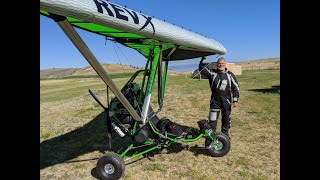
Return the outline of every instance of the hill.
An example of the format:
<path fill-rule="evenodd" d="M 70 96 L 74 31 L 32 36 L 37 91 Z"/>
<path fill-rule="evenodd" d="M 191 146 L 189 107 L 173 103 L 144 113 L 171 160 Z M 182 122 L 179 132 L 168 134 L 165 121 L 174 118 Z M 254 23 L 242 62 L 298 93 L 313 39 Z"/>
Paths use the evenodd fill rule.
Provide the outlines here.
<path fill-rule="evenodd" d="M 40 79 L 50 79 L 74 76 L 86 76 L 97 75 L 96 73 L 91 66 L 86 66 L 88 67 L 80 68 L 56 68 L 50 69 L 40 70 Z M 252 60 L 240 62 L 236 62 L 235 65 L 240 66 L 242 66 L 242 70 L 248 70 L 269 69 L 279 69 L 280 67 L 280 58 L 265 58 L 267 59 L 262 59 Z M 129 73 L 134 72 L 139 69 L 134 67 L 125 65 L 115 64 L 102 64 L 102 65 L 107 72 L 111 74 Z M 177 72 L 169 69 L 168 74 L 172 75 L 181 74 L 187 74 L 191 73 L 189 71 L 183 72 Z"/>
<path fill-rule="evenodd" d="M 268 69 L 279 69 L 280 67 L 280 57 L 278 58 L 271 58 L 261 59 L 253 60 L 238 62 L 234 63 L 237 65 L 242 66 L 242 70 L 251 70 Z"/>
<path fill-rule="evenodd" d="M 103 68 L 108 72 L 106 73 L 123 73 L 134 72 L 138 69 L 130 66 L 117 64 L 102 64 Z M 71 76 L 76 76 L 91 75 L 95 75 L 97 74 L 91 66 L 87 66 L 87 67 L 81 69 L 72 74 Z"/>
<path fill-rule="evenodd" d="M 81 69 L 79 68 L 52 68 L 54 69 L 50 69 L 40 70 L 40 79 L 49 78 L 59 78 L 69 76 L 73 74 L 79 70 Z"/>
<path fill-rule="evenodd" d="M 85 76 L 93 76 L 97 75 L 97 74 L 91 66 L 86 66 L 88 67 L 80 68 L 56 68 L 50 69 L 40 70 L 40 79 L 51 79 L 58 78 L 71 77 L 76 76 L 74 77 Z M 136 68 L 131 66 L 115 64 L 102 64 L 103 68 L 110 74 L 115 74 L 132 73 L 142 68 Z M 177 72 L 172 70 L 168 70 L 168 74 L 173 75 L 178 74 L 182 74 Z"/>
<path fill-rule="evenodd" d="M 93 75 L 97 75 L 93 68 L 90 66 L 86 66 L 88 67 L 80 68 L 56 68 L 50 69 L 40 70 L 40 79 L 49 79 L 66 77 L 73 76 L 82 76 Z M 133 67 L 124 65 L 114 64 L 102 64 L 103 68 L 109 73 L 126 73 L 135 72 L 137 69 Z"/>

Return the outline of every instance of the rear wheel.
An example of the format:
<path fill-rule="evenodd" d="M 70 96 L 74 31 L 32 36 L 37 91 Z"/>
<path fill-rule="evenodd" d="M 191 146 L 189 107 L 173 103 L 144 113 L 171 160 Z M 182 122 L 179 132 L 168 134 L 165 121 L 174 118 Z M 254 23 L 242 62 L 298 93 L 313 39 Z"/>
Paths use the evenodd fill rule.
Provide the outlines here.
<path fill-rule="evenodd" d="M 216 132 L 214 136 L 215 140 L 213 141 L 212 142 L 211 138 L 206 138 L 205 142 L 205 146 L 208 150 L 211 156 L 216 157 L 221 157 L 225 155 L 229 152 L 231 146 L 230 141 L 228 137 L 228 136 L 221 132 Z"/>
<path fill-rule="evenodd" d="M 125 164 L 123 159 L 118 154 L 110 152 L 105 154 L 98 160 L 96 168 L 97 172 L 99 178 L 103 180 L 120 179 L 124 173 L 125 169 Z"/>

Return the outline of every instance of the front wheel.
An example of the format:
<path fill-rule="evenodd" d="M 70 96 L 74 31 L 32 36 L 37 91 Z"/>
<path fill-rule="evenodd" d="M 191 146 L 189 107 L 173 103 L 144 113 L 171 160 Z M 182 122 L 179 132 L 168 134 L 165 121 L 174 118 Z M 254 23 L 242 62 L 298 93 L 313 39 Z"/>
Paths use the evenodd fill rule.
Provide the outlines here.
<path fill-rule="evenodd" d="M 211 156 L 216 157 L 221 157 L 225 155 L 229 152 L 231 146 L 230 141 L 228 137 L 228 136 L 221 132 L 217 132 L 216 134 L 215 132 L 214 139 L 216 140 L 212 141 L 210 137 L 205 139 L 205 146 L 208 150 Z"/>
<path fill-rule="evenodd" d="M 97 172 L 99 178 L 103 180 L 109 180 L 120 179 L 124 173 L 125 169 L 125 163 L 123 159 L 118 154 L 110 152 L 105 154 L 98 160 L 96 168 Z"/>

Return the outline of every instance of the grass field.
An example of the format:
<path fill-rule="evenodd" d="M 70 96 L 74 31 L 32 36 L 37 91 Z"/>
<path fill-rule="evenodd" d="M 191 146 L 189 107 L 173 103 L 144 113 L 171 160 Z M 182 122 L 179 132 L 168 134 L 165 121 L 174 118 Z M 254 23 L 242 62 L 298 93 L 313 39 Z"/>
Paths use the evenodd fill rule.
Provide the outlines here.
<path fill-rule="evenodd" d="M 226 156 L 219 158 L 210 157 L 204 146 L 204 139 L 192 143 L 176 144 L 149 159 L 142 158 L 135 162 L 127 162 L 124 179 L 128 180 L 139 179 L 151 180 L 158 179 L 168 179 L 173 180 L 182 179 L 186 180 L 237 179 L 280 179 L 280 70 L 243 71 L 242 76 L 237 76 L 240 87 L 240 103 L 238 108 L 232 110 L 231 119 L 231 150 Z M 88 92 L 89 88 L 95 92 L 102 101 L 106 103 L 106 85 L 98 78 L 85 78 L 73 77 L 75 78 L 40 80 L 40 178 L 44 180 L 59 179 L 79 179 L 83 180 L 94 179 L 94 168 L 98 159 L 107 149 L 104 115 L 103 110 L 93 99 Z M 188 126 L 197 127 L 197 120 L 206 119 L 208 114 L 210 92 L 208 80 L 191 79 L 188 75 L 181 74 L 173 76 L 168 76 L 163 110 L 159 113 L 159 117 L 168 117 L 175 122 Z M 113 142 L 115 146 L 125 148 L 129 140 L 116 137 Z M 129 79 L 119 76 L 114 79 L 115 83 L 121 87 Z M 151 102 L 155 110 L 157 109 L 157 94 L 155 90 Z M 221 123 L 219 118 L 218 128 Z"/>

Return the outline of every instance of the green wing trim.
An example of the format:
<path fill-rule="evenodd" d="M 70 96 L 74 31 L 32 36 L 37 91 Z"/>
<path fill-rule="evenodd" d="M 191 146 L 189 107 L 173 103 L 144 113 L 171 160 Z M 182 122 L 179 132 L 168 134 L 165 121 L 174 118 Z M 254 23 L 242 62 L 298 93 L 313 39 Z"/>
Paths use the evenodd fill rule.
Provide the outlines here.
<path fill-rule="evenodd" d="M 161 45 L 163 50 L 169 49 L 175 47 L 175 44 L 166 42 L 161 42 L 157 40 L 153 39 L 147 38 L 143 36 L 132 33 L 127 32 L 104 26 L 89 22 L 70 17 L 66 17 L 72 26 L 91 32 L 107 37 L 111 38 L 125 46 L 132 48 L 136 50 L 145 57 L 147 58 L 149 54 L 149 52 L 154 46 L 158 46 Z M 50 18 L 50 16 L 48 12 L 43 10 L 40 10 L 40 14 L 46 16 Z"/>

